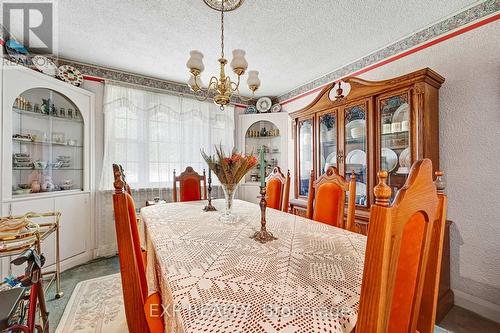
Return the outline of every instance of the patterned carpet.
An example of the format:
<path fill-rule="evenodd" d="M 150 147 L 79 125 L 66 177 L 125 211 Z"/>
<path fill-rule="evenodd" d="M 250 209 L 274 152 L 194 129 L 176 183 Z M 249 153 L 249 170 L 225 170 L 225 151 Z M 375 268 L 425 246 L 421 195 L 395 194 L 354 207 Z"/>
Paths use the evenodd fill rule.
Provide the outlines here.
<path fill-rule="evenodd" d="M 127 332 L 127 327 L 121 289 L 121 281 L 119 273 L 115 274 L 83 281 L 78 283 L 73 292 L 57 328 L 55 333 L 118 333 Z"/>

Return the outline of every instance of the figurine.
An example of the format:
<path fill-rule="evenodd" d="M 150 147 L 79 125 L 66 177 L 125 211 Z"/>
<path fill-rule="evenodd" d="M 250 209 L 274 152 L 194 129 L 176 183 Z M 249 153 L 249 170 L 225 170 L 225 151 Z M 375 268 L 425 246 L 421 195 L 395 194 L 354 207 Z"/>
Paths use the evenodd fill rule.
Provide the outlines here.
<path fill-rule="evenodd" d="M 49 115 L 50 113 L 50 99 L 42 99 L 43 103 L 42 104 L 42 113 Z"/>

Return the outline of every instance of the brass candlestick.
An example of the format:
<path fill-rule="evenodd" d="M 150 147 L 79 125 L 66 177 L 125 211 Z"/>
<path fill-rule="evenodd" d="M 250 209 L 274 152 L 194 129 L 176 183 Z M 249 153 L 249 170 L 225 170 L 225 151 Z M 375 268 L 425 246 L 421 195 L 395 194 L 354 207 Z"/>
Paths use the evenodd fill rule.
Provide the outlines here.
<path fill-rule="evenodd" d="M 266 187 L 261 186 L 260 189 L 261 198 L 260 202 L 261 214 L 261 227 L 260 231 L 255 232 L 250 238 L 251 238 L 261 243 L 265 243 L 273 240 L 277 240 L 277 236 L 276 238 L 271 232 L 267 231 L 266 226 L 266 210 L 267 206 L 266 195 Z"/>
<path fill-rule="evenodd" d="M 212 184 L 211 173 L 209 173 L 208 182 L 208 205 L 207 205 L 202 209 L 206 212 L 213 211 L 217 211 L 217 209 L 213 206 L 211 202 L 212 198 L 211 195 L 212 189 L 211 182 Z"/>

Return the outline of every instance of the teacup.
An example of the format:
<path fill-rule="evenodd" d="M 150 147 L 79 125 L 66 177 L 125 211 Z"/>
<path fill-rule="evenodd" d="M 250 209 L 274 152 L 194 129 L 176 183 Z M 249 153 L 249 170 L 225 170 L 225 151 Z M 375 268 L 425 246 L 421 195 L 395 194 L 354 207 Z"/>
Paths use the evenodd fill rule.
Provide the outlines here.
<path fill-rule="evenodd" d="M 401 124 L 401 131 L 406 132 L 404 131 L 408 131 L 409 127 L 409 122 L 407 121 L 402 121 Z"/>

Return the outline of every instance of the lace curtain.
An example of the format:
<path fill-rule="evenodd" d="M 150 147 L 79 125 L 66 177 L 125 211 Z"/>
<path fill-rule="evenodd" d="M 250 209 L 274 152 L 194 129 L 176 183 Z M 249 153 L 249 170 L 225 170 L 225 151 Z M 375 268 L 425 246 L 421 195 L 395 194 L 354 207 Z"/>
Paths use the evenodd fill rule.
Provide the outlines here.
<path fill-rule="evenodd" d="M 104 100 L 104 157 L 100 183 L 97 195 L 97 255 L 102 256 L 115 254 L 116 246 L 111 195 L 113 187 L 112 163 L 118 163 L 123 165 L 128 182 L 134 191 L 133 195 L 138 207 L 143 206 L 146 200 L 150 200 L 157 196 L 170 202 L 174 168 L 179 175 L 189 164 L 199 173 L 208 168 L 200 153 L 200 148 L 213 154 L 213 146 L 221 144 L 228 150 L 234 146 L 234 108 L 228 105 L 223 112 L 211 101 L 201 102 L 193 98 L 171 95 L 107 83 L 105 87 Z M 220 191 L 216 186 L 214 197 Z M 217 179 L 212 180 L 217 184 Z"/>

